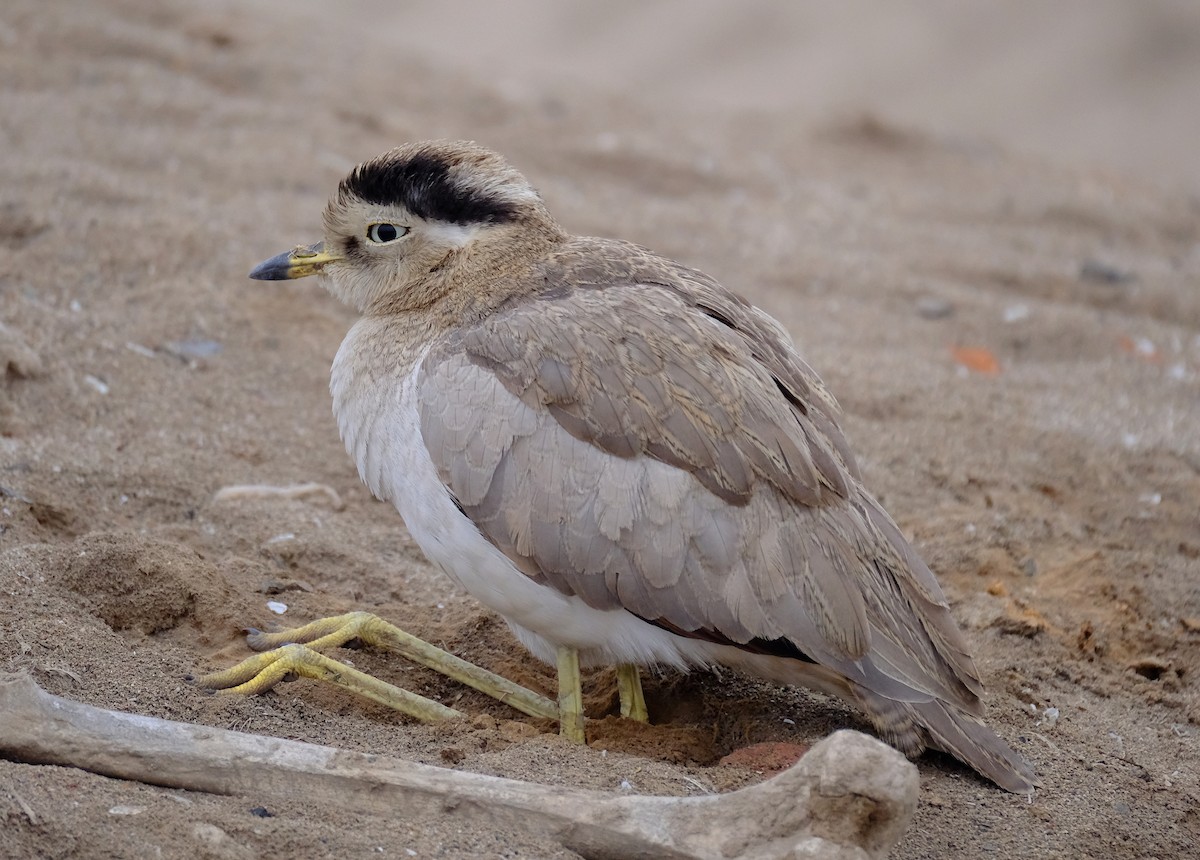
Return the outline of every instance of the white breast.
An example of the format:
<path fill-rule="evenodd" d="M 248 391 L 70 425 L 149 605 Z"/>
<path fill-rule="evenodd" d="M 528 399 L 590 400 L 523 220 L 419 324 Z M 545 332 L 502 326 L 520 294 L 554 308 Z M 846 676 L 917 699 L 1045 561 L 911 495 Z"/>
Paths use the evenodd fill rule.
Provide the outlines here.
<path fill-rule="evenodd" d="M 586 665 L 627 663 L 687 666 L 713 662 L 709 644 L 681 637 L 654 626 L 623 610 L 595 610 L 578 599 L 537 583 L 516 568 L 459 509 L 438 474 L 421 438 L 417 381 L 428 346 L 401 353 L 391 351 L 377 363 L 371 361 L 372 322 L 364 319 L 351 330 L 335 358 L 330 386 L 340 433 L 363 481 L 377 498 L 393 502 L 418 545 L 430 560 L 480 602 L 502 615 L 524 645 L 542 660 L 553 664 L 558 644 L 574 645 Z"/>

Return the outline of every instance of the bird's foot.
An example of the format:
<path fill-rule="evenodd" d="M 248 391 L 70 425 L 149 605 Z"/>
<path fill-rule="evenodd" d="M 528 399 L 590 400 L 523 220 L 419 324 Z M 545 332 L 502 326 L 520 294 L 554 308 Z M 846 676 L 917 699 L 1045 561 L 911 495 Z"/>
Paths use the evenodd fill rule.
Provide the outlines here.
<path fill-rule="evenodd" d="M 197 684 L 202 687 L 246 695 L 254 695 L 268 691 L 287 678 L 299 676 L 332 683 L 425 722 L 430 722 L 464 716 L 461 712 L 419 695 L 387 683 L 335 660 L 303 644 L 291 643 L 251 657 L 232 667 L 197 679 Z"/>
<path fill-rule="evenodd" d="M 390 624 L 373 614 L 361 611 L 317 620 L 299 628 L 272 633 L 251 630 L 246 640 L 251 647 L 262 652 L 226 670 L 205 676 L 196 681 L 202 687 L 250 695 L 266 692 L 288 676 L 296 675 L 334 683 L 351 691 L 426 722 L 461 716 L 460 712 L 429 699 L 394 686 L 341 663 L 319 652 L 358 639 L 365 644 L 383 647 L 489 695 L 533 717 L 560 720 L 560 709 L 554 702 L 503 677 L 461 659 Z"/>

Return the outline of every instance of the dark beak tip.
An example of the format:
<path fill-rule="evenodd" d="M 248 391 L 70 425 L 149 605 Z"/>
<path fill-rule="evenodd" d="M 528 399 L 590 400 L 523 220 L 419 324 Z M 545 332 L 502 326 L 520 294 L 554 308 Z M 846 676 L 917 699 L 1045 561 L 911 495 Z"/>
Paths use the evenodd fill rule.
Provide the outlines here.
<path fill-rule="evenodd" d="M 249 278 L 256 280 L 284 280 L 289 279 L 289 271 L 291 260 L 291 252 L 284 252 L 261 263 L 252 269 L 249 274 Z"/>

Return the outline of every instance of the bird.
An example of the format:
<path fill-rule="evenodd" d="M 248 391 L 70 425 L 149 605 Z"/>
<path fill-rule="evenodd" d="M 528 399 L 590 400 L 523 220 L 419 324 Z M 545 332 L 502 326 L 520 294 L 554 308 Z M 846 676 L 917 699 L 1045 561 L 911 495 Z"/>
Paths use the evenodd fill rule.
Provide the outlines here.
<path fill-rule="evenodd" d="M 501 156 L 469 140 L 408 143 L 358 165 L 341 181 L 324 211 L 324 240 L 274 256 L 251 271 L 252 279 L 278 280 L 320 275 L 327 291 L 359 313 L 332 363 L 330 390 L 340 435 L 368 490 L 396 507 L 416 544 L 437 568 L 501 618 L 533 656 L 558 667 L 557 703 L 449 655 L 444 658 L 372 614 L 353 613 L 278 634 L 251 633 L 263 653 L 208 679 L 208 686 L 256 693 L 295 671 L 335 681 L 404 710 L 410 694 L 344 668 L 320 652 L 349 639 L 383 640 L 532 714 L 560 719 L 563 735 L 584 740 L 579 666 L 615 665 L 623 715 L 647 720 L 638 667 L 728 667 L 778 684 L 807 687 L 839 697 L 862 711 L 885 740 L 912 757 L 930 747 L 947 752 L 1005 790 L 1028 793 L 1037 783 L 1031 766 L 985 723 L 981 677 L 935 576 L 867 488 L 841 426 L 838 403 L 777 320 L 707 274 L 626 241 L 572 235 L 557 223 L 533 185 Z M 456 713 L 434 702 L 409 711 L 426 720 Z"/>

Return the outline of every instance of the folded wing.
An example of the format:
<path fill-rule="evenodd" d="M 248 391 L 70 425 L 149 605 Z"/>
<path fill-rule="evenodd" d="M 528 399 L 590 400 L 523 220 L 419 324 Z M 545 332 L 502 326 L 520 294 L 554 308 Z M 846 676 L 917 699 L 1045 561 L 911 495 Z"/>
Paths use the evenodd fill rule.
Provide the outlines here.
<path fill-rule="evenodd" d="M 876 694 L 904 703 L 943 699 L 974 714 L 980 712 L 978 676 L 935 580 L 882 509 L 861 489 L 852 457 L 836 421 L 837 406 L 773 320 L 700 276 L 690 280 L 685 272 L 670 283 L 611 284 L 569 291 L 549 289 L 512 304 L 433 348 L 423 365 L 420 386 L 422 437 L 444 482 L 483 534 L 531 577 L 598 608 L 620 608 L 677 633 L 820 663 Z"/>

